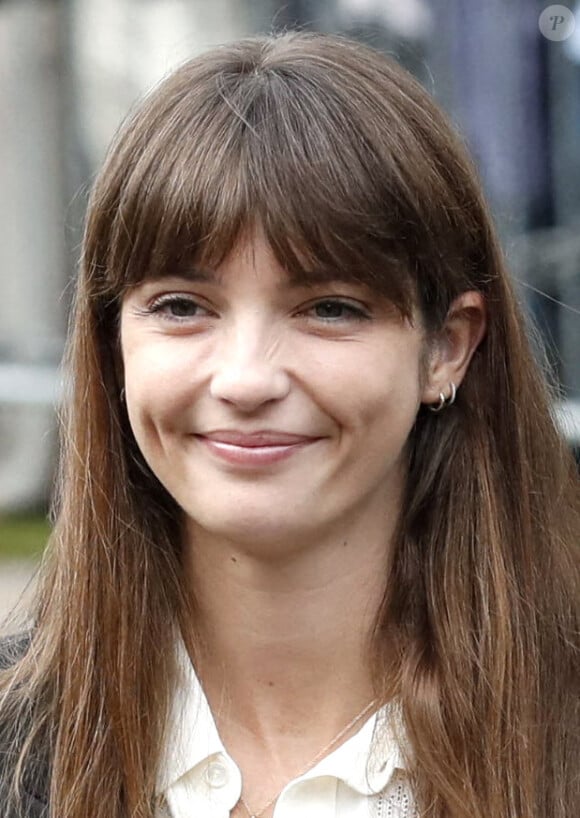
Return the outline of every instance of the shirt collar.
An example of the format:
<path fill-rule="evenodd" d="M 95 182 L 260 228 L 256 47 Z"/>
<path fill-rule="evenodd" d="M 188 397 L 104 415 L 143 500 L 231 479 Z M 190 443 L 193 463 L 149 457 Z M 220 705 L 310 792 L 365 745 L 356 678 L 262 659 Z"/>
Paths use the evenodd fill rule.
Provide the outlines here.
<path fill-rule="evenodd" d="M 176 691 L 171 709 L 165 748 L 157 784 L 157 793 L 163 793 L 179 779 L 198 765 L 207 761 L 209 757 L 220 753 L 229 758 L 221 740 L 208 702 L 183 643 L 180 640 L 178 648 L 178 675 Z M 359 731 L 295 781 L 312 779 L 321 776 L 335 777 L 360 794 L 372 795 L 384 789 L 396 769 L 404 769 L 404 761 L 398 740 L 403 735 L 398 707 L 392 704 L 385 706 L 366 720 Z M 370 756 L 375 731 L 380 732 L 379 748 Z"/>
<path fill-rule="evenodd" d="M 398 710 L 395 705 L 386 705 L 368 719 L 357 732 L 300 778 L 306 780 L 321 776 L 330 776 L 342 781 L 352 789 L 363 795 L 372 795 L 384 790 L 396 769 L 404 769 L 404 759 L 395 736 L 394 726 L 398 719 Z M 380 733 L 381 739 L 375 750 L 373 742 L 376 732 Z"/>
<path fill-rule="evenodd" d="M 208 703 L 183 642 L 179 640 L 177 651 L 177 683 L 170 713 L 168 729 L 166 735 L 165 750 L 158 777 L 157 790 L 159 794 L 163 792 L 185 774 L 212 755 L 225 752 Z"/>

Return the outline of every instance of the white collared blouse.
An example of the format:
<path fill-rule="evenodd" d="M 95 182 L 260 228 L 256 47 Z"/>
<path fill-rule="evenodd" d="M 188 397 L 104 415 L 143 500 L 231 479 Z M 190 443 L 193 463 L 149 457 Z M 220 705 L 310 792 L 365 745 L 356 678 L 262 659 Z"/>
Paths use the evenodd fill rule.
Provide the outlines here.
<path fill-rule="evenodd" d="M 418 818 L 404 770 L 402 757 L 392 729 L 393 709 L 384 708 L 368 719 L 356 733 L 307 772 L 287 784 L 277 798 L 273 815 L 277 818 Z M 168 732 L 168 741 L 156 791 L 161 801 L 160 816 L 166 815 L 172 818 L 227 818 L 239 800 L 242 790 L 242 779 L 240 770 L 223 745 L 207 700 L 189 659 L 181 663 L 181 673 Z M 375 727 L 380 730 L 382 752 L 371 751 Z"/>

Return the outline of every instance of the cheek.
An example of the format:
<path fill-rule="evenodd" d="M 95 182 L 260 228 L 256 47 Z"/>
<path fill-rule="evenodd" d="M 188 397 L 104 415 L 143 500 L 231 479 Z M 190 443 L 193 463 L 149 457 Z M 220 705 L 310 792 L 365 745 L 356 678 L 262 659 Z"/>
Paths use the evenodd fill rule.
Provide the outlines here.
<path fill-rule="evenodd" d="M 188 364 L 188 359 L 178 351 L 170 349 L 162 344 L 150 344 L 126 348 L 123 357 L 125 388 L 128 401 L 143 411 L 159 412 L 177 405 L 191 389 L 193 367 Z"/>
<path fill-rule="evenodd" d="M 421 385 L 419 355 L 412 354 L 415 350 L 400 346 L 396 348 L 391 347 L 388 355 L 382 349 L 373 355 L 355 357 L 352 361 L 344 360 L 334 373 L 335 377 L 327 377 L 328 391 L 333 397 L 333 403 L 343 425 L 364 431 L 380 426 L 383 430 L 392 431 L 394 435 L 400 434 L 400 429 L 409 430 L 412 426 L 420 404 Z"/>
<path fill-rule="evenodd" d="M 184 382 L 166 360 L 162 366 L 157 366 L 155 356 L 128 353 L 125 357 L 125 400 L 130 425 L 137 443 L 143 454 L 148 461 L 161 448 L 165 448 L 166 442 L 163 438 L 179 431 L 179 420 L 182 415 L 178 410 L 184 399 L 179 388 Z"/>

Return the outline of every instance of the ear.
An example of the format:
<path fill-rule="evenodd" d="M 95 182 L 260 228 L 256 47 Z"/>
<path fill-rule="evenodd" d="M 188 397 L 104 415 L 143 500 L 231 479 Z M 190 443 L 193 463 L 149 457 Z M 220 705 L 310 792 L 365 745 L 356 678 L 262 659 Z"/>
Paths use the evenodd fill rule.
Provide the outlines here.
<path fill-rule="evenodd" d="M 442 395 L 449 401 L 453 393 L 453 386 L 459 388 L 474 353 L 485 334 L 487 323 L 486 306 L 482 294 L 476 291 L 467 291 L 458 296 L 451 304 L 444 324 L 432 343 L 422 397 L 423 404 L 439 405 Z"/>

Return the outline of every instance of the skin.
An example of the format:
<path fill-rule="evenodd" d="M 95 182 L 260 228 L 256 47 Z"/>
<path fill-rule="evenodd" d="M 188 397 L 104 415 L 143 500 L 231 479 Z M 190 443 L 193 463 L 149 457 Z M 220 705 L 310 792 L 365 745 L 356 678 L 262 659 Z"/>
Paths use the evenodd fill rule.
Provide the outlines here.
<path fill-rule="evenodd" d="M 465 293 L 453 303 L 443 332 L 428 345 L 419 320 L 405 321 L 388 302 L 355 283 L 333 282 L 292 289 L 258 229 L 245 237 L 207 282 L 181 277 L 142 282 L 125 297 L 121 313 L 121 341 L 127 409 L 136 440 L 153 471 L 185 511 L 187 581 L 195 594 L 208 649 L 197 668 L 224 742 L 242 770 L 246 801 L 257 809 L 299 772 L 374 697 L 368 663 L 368 639 L 384 589 L 390 542 L 399 510 L 405 474 L 405 445 L 421 402 L 436 404 L 440 393 L 449 394 L 451 380 L 459 386 L 485 328 L 485 309 L 479 293 Z M 274 429 L 318 438 L 279 463 L 250 468 L 223 462 L 199 436 L 223 429 L 248 431 Z M 358 320 L 347 306 L 362 310 L 366 317 Z"/>

